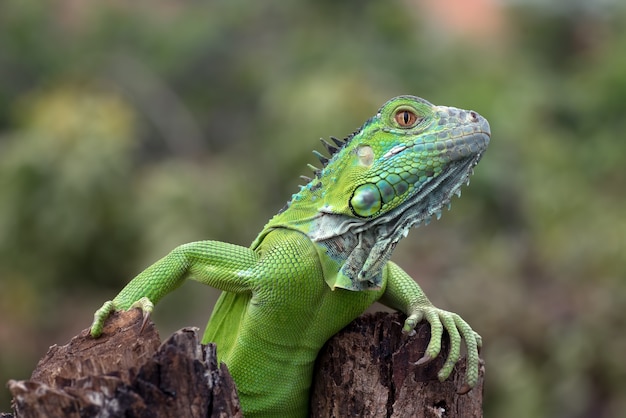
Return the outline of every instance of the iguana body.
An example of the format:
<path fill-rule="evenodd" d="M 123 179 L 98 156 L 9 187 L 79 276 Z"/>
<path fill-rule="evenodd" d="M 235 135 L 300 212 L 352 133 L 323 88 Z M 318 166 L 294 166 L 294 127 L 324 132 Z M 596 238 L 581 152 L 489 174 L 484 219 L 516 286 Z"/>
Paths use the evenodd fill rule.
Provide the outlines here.
<path fill-rule="evenodd" d="M 113 310 L 140 306 L 147 312 L 165 295 L 190 278 L 223 290 L 207 326 L 202 342 L 217 342 L 219 359 L 226 363 L 236 383 L 245 417 L 304 417 L 308 415 L 308 400 L 315 358 L 325 342 L 377 300 L 406 314 L 405 332 L 409 333 L 424 318 L 431 324 L 431 339 L 425 355 L 418 363 L 425 363 L 439 354 L 443 329 L 451 336 L 451 350 L 439 376 L 442 380 L 448 377 L 460 356 L 461 338 L 465 338 L 468 356 L 467 391 L 478 379 L 478 349 L 481 339 L 458 315 L 434 307 L 413 279 L 388 259 L 395 245 L 407 233 L 409 228 L 440 214 L 441 209 L 467 180 L 488 144 L 491 132 L 486 120 L 474 112 L 434 105 L 414 96 L 400 96 L 389 101 L 357 131 L 343 141 L 334 139 L 336 146 L 325 143 L 331 158 L 319 156 L 324 166 L 263 229 L 250 248 L 214 241 L 203 241 L 182 245 L 138 275 L 114 298 L 96 312 L 91 331 L 94 336 L 100 335 L 105 318 Z"/>

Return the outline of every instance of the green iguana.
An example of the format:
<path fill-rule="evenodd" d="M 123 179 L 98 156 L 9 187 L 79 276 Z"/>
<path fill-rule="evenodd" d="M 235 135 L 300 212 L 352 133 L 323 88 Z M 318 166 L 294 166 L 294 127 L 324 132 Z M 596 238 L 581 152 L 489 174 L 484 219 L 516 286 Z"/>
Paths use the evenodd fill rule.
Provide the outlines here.
<path fill-rule="evenodd" d="M 359 129 L 343 140 L 331 137 L 333 144 L 321 140 L 331 156 L 317 154 L 324 168 L 314 170 L 315 174 L 267 224 L 249 248 L 216 241 L 201 241 L 181 245 L 134 278 L 112 301 L 108 301 L 95 313 L 91 333 L 95 338 L 101 334 L 105 320 L 112 311 L 141 307 L 146 318 L 160 299 L 190 278 L 224 291 L 214 309 L 203 337 L 203 343 L 217 342 L 219 360 L 226 364 L 236 383 L 245 417 L 304 417 L 308 415 L 309 392 L 316 355 L 327 340 L 377 301 L 407 314 L 402 331 L 411 335 L 416 325 L 424 319 L 430 323 L 431 338 L 425 354 L 417 363 L 424 364 L 439 355 L 444 328 L 450 336 L 450 352 L 438 376 L 443 381 L 449 376 L 460 357 L 461 339 L 465 340 L 467 356 L 466 392 L 478 382 L 480 336 L 458 315 L 434 307 L 414 280 L 389 259 L 397 242 L 408 234 L 409 228 L 441 216 L 441 212 L 469 178 L 490 141 L 489 123 L 476 112 L 434 105 L 418 97 L 400 96 L 390 100 Z"/>

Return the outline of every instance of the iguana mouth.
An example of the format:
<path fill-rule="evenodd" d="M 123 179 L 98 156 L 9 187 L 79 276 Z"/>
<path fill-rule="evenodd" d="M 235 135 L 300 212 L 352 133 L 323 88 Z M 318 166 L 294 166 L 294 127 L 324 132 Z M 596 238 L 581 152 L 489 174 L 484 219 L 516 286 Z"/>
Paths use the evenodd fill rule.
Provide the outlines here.
<path fill-rule="evenodd" d="M 413 226 L 419 226 L 422 222 L 429 223 L 433 215 L 438 219 L 441 217 L 441 209 L 445 206 L 450 204 L 451 199 L 454 194 L 460 195 L 460 191 L 463 184 L 469 184 L 469 178 L 473 173 L 473 169 L 478 163 L 483 154 L 478 154 L 473 157 L 451 162 L 440 175 L 423 184 L 416 194 L 396 208 L 365 223 L 360 228 L 355 228 L 353 232 L 360 232 L 364 229 L 377 227 L 382 236 L 389 236 L 393 231 L 402 230 L 406 235 L 406 230 Z"/>
<path fill-rule="evenodd" d="M 469 184 L 469 178 L 473 173 L 473 169 L 481 158 L 483 154 L 478 154 L 473 157 L 451 162 L 440 175 L 423 185 L 417 193 L 401 205 L 387 213 L 379 216 L 353 228 L 352 232 L 359 235 L 368 234 L 373 234 L 373 244 L 357 275 L 357 281 L 368 281 L 381 269 L 383 265 L 390 257 L 393 250 L 400 239 L 407 236 L 410 228 L 429 223 L 433 216 L 437 219 L 441 218 L 442 208 L 450 205 L 451 199 L 454 194 L 460 195 L 461 188 L 464 183 Z"/>

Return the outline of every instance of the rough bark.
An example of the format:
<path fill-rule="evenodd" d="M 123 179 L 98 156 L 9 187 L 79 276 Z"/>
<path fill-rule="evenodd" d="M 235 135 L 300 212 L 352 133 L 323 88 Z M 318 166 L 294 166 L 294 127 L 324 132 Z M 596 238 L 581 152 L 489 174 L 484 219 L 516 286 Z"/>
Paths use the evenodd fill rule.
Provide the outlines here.
<path fill-rule="evenodd" d="M 125 313 L 116 313 L 108 320 L 102 337 L 93 340 L 86 329 L 64 346 L 53 346 L 39 362 L 29 381 L 9 381 L 16 417 L 84 417 L 107 416 L 148 417 L 242 417 L 234 383 L 225 366 L 217 364 L 215 345 L 200 345 L 197 329 L 185 328 L 175 333 L 162 345 L 152 321 L 141 331 L 141 314 L 138 309 Z M 404 318 L 399 314 L 378 313 L 357 319 L 328 342 L 318 356 L 312 392 L 311 417 L 452 417 L 473 418 L 482 416 L 483 370 L 477 387 L 464 396 L 456 393 L 463 383 L 464 361 L 459 364 L 450 379 L 442 383 L 437 380 L 436 374 L 443 362 L 443 355 L 424 366 L 413 365 L 422 355 L 430 337 L 428 324 L 419 325 L 416 336 L 408 338 L 400 333 Z M 2 418 L 10 418 L 11 414 L 0 414 Z"/>
<path fill-rule="evenodd" d="M 103 335 L 97 339 L 90 338 L 86 329 L 64 346 L 52 346 L 37 366 L 30 379 L 26 381 L 10 381 L 8 385 L 13 397 L 15 417 L 91 417 L 100 416 L 155 417 L 242 417 L 234 383 L 224 365 L 217 365 L 215 345 L 201 346 L 196 328 L 185 328 L 175 333 L 162 345 L 153 323 L 149 322 L 141 333 L 141 314 L 138 309 L 127 312 L 114 314 L 107 322 Z"/>
<path fill-rule="evenodd" d="M 362 417 L 381 417 L 398 418 L 403 417 L 434 418 L 448 417 L 471 418 L 482 417 L 482 400 L 484 368 L 481 364 L 479 384 L 466 395 L 457 394 L 463 383 L 465 368 L 465 359 L 461 360 L 448 380 L 440 383 L 436 374 L 443 364 L 445 356 L 441 355 L 426 365 L 418 366 L 413 364 L 424 354 L 430 338 L 429 326 L 425 323 L 418 325 L 416 336 L 408 337 L 400 333 L 405 318 L 400 314 L 376 313 L 358 318 L 327 342 L 318 356 L 311 401 L 311 417 L 319 418 L 355 416 Z M 447 353 L 447 340 L 442 351 Z"/>

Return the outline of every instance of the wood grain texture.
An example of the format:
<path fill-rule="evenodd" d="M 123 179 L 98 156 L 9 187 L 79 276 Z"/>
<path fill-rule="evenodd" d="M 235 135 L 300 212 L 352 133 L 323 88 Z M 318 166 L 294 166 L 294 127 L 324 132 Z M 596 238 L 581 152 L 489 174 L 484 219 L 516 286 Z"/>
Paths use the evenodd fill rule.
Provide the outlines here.
<path fill-rule="evenodd" d="M 106 416 L 163 417 L 242 417 L 234 383 L 225 366 L 217 364 L 215 345 L 201 346 L 197 328 L 185 328 L 175 333 L 162 344 L 153 323 L 149 322 L 141 334 L 141 314 L 138 309 L 128 312 L 114 313 L 108 321 L 102 336 L 97 339 L 90 338 L 86 329 L 64 346 L 53 346 L 39 363 L 28 381 L 9 381 L 16 417 L 85 417 Z"/>
<path fill-rule="evenodd" d="M 437 418 L 448 417 L 471 418 L 482 417 L 482 397 L 485 368 L 481 366 L 479 383 L 467 395 L 460 395 L 456 392 L 462 387 L 465 368 L 465 359 L 461 360 L 448 380 L 440 383 L 436 374 L 443 364 L 445 357 L 441 355 L 426 365 L 418 366 L 413 364 L 423 355 L 429 341 L 430 333 L 428 324 L 423 323 L 416 327 L 416 336 L 406 337 L 401 331 L 405 316 L 398 313 L 381 313 L 362 315 L 332 338 L 324 347 L 318 356 L 311 400 L 311 417 L 320 418 L 353 416 L 398 418 L 402 417 Z M 442 352 L 447 353 L 447 337 Z"/>

